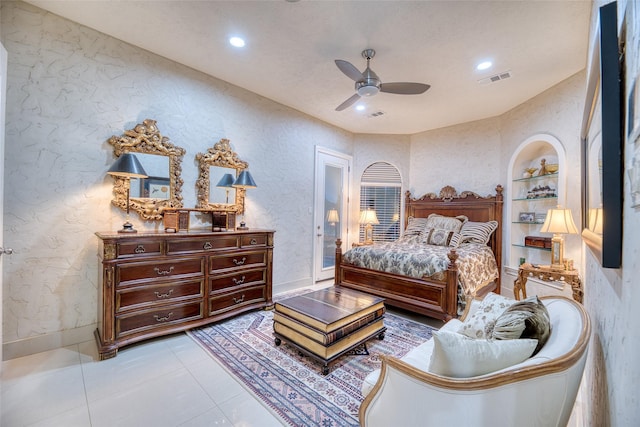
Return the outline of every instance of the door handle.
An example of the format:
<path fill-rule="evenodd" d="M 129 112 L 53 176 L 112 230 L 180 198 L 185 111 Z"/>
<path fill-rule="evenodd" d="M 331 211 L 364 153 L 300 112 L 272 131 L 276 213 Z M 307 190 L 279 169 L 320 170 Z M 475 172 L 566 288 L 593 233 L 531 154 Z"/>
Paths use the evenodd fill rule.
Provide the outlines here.
<path fill-rule="evenodd" d="M 9 248 L 0 247 L 0 257 L 2 254 L 11 255 L 13 253 L 13 249 Z"/>

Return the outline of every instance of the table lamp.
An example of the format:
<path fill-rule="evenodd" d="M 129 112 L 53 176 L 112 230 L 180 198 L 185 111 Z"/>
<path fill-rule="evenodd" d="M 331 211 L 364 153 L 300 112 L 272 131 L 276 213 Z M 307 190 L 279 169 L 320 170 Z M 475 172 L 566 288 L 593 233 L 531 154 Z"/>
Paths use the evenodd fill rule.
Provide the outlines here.
<path fill-rule="evenodd" d="M 570 209 L 565 209 L 558 205 L 555 209 L 549 209 L 545 220 L 539 232 L 546 233 L 554 233 L 551 244 L 551 269 L 557 269 L 564 270 L 564 234 L 577 234 L 577 229 L 573 220 Z"/>
<path fill-rule="evenodd" d="M 226 192 L 226 204 L 229 204 L 229 194 L 230 188 L 233 188 L 233 185 L 235 180 L 233 175 L 229 173 L 225 173 L 222 177 L 216 186 L 218 187 L 225 188 Z"/>
<path fill-rule="evenodd" d="M 131 178 L 145 178 L 148 176 L 141 164 L 134 154 L 128 153 L 123 153 L 108 170 L 107 173 L 110 175 L 122 178 L 126 181 L 126 219 L 122 229 L 117 232 L 122 233 L 136 233 L 137 231 L 133 227 L 129 220 L 130 206 L 130 182 Z"/>
<path fill-rule="evenodd" d="M 327 213 L 327 222 L 333 227 L 337 226 L 335 224 L 339 222 L 339 215 L 337 209 L 330 209 Z M 334 228 L 334 237 L 337 237 L 337 229 Z"/>
<path fill-rule="evenodd" d="M 247 170 L 243 170 L 231 186 L 244 189 L 249 188 L 253 188 L 257 187 L 257 186 L 251 175 Z M 239 227 L 236 228 L 239 230 L 247 230 L 246 224 L 243 217 Z M 242 213 L 244 218 L 244 202 L 243 205 L 243 211 Z"/>
<path fill-rule="evenodd" d="M 373 228 L 372 224 L 379 224 L 375 210 L 371 209 L 367 209 L 362 211 L 361 211 L 359 223 L 361 224 L 365 224 L 365 239 L 364 244 L 373 244 Z"/>

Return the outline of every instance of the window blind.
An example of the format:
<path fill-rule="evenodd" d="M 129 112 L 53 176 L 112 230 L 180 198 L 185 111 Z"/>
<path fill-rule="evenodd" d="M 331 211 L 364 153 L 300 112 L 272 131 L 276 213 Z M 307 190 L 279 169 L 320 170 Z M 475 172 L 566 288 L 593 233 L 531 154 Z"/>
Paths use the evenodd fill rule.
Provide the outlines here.
<path fill-rule="evenodd" d="M 384 162 L 377 162 L 366 168 L 361 178 L 360 195 L 360 210 L 373 209 L 376 213 L 379 224 L 373 224 L 373 242 L 379 242 L 393 241 L 399 239 L 401 228 L 401 216 L 400 212 L 401 202 L 401 178 L 397 169 L 391 164 Z M 359 233 L 359 241 L 364 241 L 365 237 L 364 224 L 360 224 Z"/>

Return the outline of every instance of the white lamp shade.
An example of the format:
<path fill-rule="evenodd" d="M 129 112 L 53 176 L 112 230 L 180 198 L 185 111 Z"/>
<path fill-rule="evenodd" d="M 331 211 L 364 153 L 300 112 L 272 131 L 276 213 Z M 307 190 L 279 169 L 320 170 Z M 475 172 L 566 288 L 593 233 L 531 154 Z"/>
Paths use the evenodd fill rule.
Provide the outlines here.
<path fill-rule="evenodd" d="M 578 232 L 572 217 L 571 209 L 564 209 L 558 206 L 557 208 L 548 210 L 545 221 L 540 230 L 540 232 L 546 233 L 565 234 L 577 234 Z"/>
<path fill-rule="evenodd" d="M 327 221 L 331 223 L 335 223 L 339 222 L 339 218 L 338 211 L 335 209 L 330 209 L 327 213 Z"/>
<path fill-rule="evenodd" d="M 379 222 L 375 211 L 371 209 L 369 209 L 361 211 L 359 223 L 362 224 L 379 224 Z"/>

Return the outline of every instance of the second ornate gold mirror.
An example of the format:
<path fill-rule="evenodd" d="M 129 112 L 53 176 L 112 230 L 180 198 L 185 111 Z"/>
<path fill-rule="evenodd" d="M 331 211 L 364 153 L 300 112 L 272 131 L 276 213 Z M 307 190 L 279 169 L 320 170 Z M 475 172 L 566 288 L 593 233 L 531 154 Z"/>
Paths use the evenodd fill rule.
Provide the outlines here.
<path fill-rule="evenodd" d="M 161 135 L 154 120 L 146 119 L 141 124 L 137 124 L 134 129 L 128 130 L 120 137 L 112 136 L 108 141 L 113 147 L 115 156 L 119 158 L 122 153 L 130 153 L 135 154 L 147 174 L 147 178 L 124 179 L 120 177 L 115 177 L 114 190 L 115 197 L 112 203 L 126 211 L 127 204 L 127 184 L 130 188 L 130 209 L 137 212 L 144 220 L 162 220 L 162 210 L 166 208 L 182 208 L 182 196 L 181 191 L 183 183 L 181 176 L 181 162 L 186 150 L 170 143 L 168 138 Z"/>
<path fill-rule="evenodd" d="M 245 189 L 231 186 L 242 171 L 248 168 L 248 163 L 239 159 L 237 154 L 232 150 L 228 139 L 221 139 L 213 148 L 209 148 L 206 153 L 197 153 L 196 158 L 199 164 L 199 176 L 196 184 L 197 190 L 197 208 L 239 213 L 244 212 L 244 201 Z"/>

